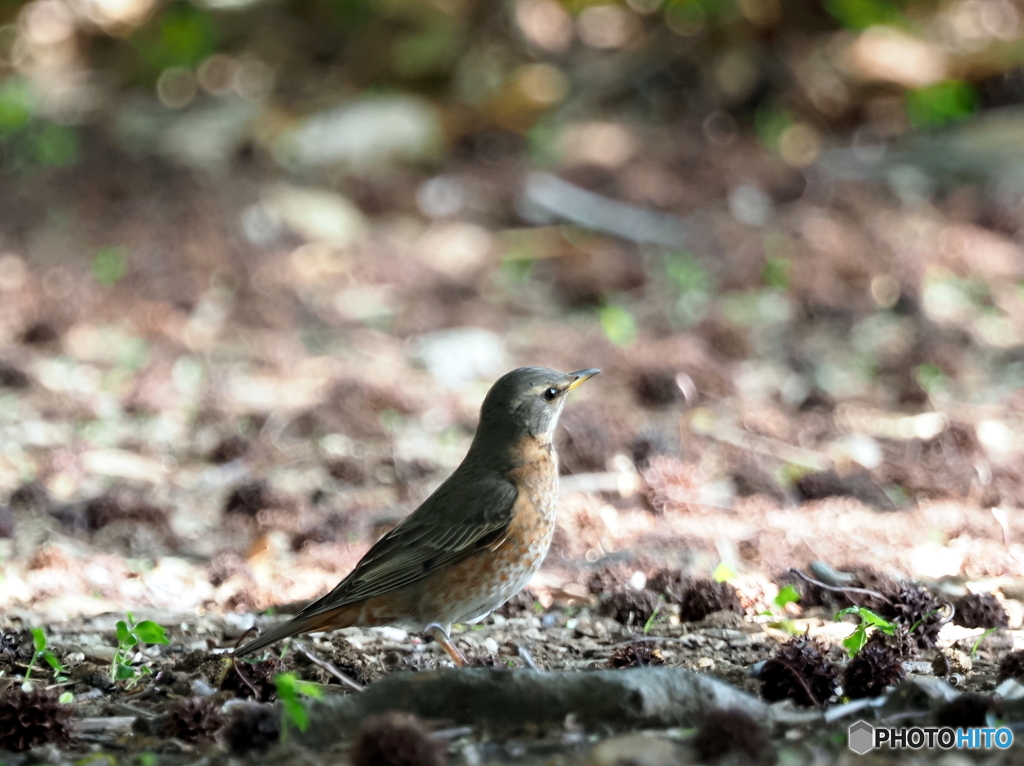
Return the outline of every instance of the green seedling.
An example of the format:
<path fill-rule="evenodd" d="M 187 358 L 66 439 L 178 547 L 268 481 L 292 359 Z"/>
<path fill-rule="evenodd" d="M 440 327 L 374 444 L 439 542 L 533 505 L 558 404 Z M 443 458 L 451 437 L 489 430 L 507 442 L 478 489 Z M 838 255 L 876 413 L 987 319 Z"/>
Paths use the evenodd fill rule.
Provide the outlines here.
<path fill-rule="evenodd" d="M 800 598 L 800 592 L 793 584 L 786 584 L 779 592 L 773 601 L 774 606 L 783 611 L 788 604 L 799 602 Z"/>
<path fill-rule="evenodd" d="M 799 602 L 800 598 L 800 592 L 792 583 L 784 586 L 773 600 L 772 608 L 761 613 L 762 616 L 773 617 L 781 617 L 769 623 L 771 627 L 784 631 L 792 635 L 797 635 L 798 631 L 794 622 L 790 619 L 784 617 L 787 604 Z"/>
<path fill-rule="evenodd" d="M 118 643 L 111 666 L 111 679 L 115 681 L 135 679 L 139 674 L 151 672 L 148 667 L 135 668 L 131 663 L 130 658 L 131 653 L 140 643 L 159 644 L 168 645 L 169 641 L 166 636 L 166 632 L 163 627 L 152 621 L 146 620 L 135 624 L 132 612 L 126 613 L 127 620 L 117 621 L 116 626 L 116 635 Z"/>
<path fill-rule="evenodd" d="M 315 698 L 322 698 L 322 690 L 316 684 L 298 679 L 293 673 L 280 673 L 275 676 L 274 680 L 277 696 L 282 705 L 282 742 L 286 739 L 288 726 L 293 725 L 304 733 L 309 725 L 309 717 L 305 705 L 300 696 Z"/>
<path fill-rule="evenodd" d="M 647 636 L 655 624 L 656 623 L 656 619 L 662 607 L 659 604 L 654 610 L 651 615 L 646 622 L 643 629 L 643 635 Z"/>
<path fill-rule="evenodd" d="M 873 628 L 891 636 L 895 633 L 896 625 L 863 607 L 851 607 L 842 610 L 836 614 L 834 619 L 838 621 L 845 615 L 853 614 L 859 617 L 860 621 L 853 633 L 841 642 L 851 658 L 856 655 L 868 640 L 868 629 Z"/>
<path fill-rule="evenodd" d="M 984 631 L 976 640 L 973 644 L 971 650 L 970 655 L 973 660 L 980 646 L 986 637 L 1000 628 L 996 627 L 993 627 Z"/>
<path fill-rule="evenodd" d="M 33 640 L 34 652 L 26 670 L 22 685 L 22 689 L 27 692 L 32 690 L 31 674 L 36 662 L 43 660 L 54 670 L 55 675 L 64 673 L 64 667 L 57 658 L 47 647 L 47 640 L 42 629 L 36 628 L 28 628 Z"/>

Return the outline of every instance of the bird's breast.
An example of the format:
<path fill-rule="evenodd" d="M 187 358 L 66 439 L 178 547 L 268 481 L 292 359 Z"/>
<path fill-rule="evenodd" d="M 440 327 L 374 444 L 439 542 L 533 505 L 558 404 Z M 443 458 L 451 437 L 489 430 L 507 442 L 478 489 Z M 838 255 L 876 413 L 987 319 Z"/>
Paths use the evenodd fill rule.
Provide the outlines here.
<path fill-rule="evenodd" d="M 502 536 L 473 555 L 426 578 L 417 588 L 419 595 L 418 617 L 421 623 L 438 622 L 443 624 L 474 621 L 483 617 L 521 590 L 540 566 L 550 546 L 554 534 L 558 488 L 558 473 L 553 451 L 531 442 L 518 452 L 522 460 L 504 475 L 518 488 L 511 519 Z"/>
<path fill-rule="evenodd" d="M 519 492 L 515 517 L 538 515 L 537 524 L 541 518 L 546 519 L 553 525 L 557 507 L 558 487 L 558 478 L 557 457 L 554 446 L 549 440 L 530 439 L 520 450 L 520 458 L 522 462 L 509 472 L 509 477 Z"/>

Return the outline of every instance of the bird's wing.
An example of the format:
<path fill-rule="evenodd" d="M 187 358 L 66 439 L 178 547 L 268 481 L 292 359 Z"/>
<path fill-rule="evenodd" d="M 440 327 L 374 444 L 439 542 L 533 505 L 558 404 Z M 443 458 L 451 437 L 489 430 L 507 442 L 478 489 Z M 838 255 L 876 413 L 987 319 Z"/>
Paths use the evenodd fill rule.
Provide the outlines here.
<path fill-rule="evenodd" d="M 479 474 L 457 474 L 446 481 L 415 511 L 374 545 L 346 578 L 333 590 L 298 613 L 296 619 L 320 614 L 406 586 L 439 569 L 453 564 L 501 538 L 511 521 L 518 490 L 511 481 L 493 471 Z"/>

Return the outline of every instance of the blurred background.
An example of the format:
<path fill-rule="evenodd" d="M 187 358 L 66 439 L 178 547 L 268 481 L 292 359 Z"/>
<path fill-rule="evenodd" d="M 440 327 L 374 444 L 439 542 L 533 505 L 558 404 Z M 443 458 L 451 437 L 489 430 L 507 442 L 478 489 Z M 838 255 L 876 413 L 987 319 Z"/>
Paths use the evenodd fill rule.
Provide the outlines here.
<path fill-rule="evenodd" d="M 1009 0 L 678 0 L 482 2 L 478 0 L 0 0 L 0 553 L 5 571 L 0 606 L 67 615 L 133 607 L 243 612 L 314 595 L 337 582 L 378 534 L 415 507 L 463 456 L 483 393 L 498 375 L 520 364 L 605 369 L 567 405 L 560 440 L 564 486 L 560 534 L 535 590 L 546 601 L 586 597 L 588 572 L 623 566 L 625 579 L 657 561 L 706 575 L 724 564 L 752 602 L 769 596 L 777 572 L 815 559 L 872 564 L 920 577 L 1019 576 L 1024 536 L 1013 523 L 1024 496 L 1024 250 L 1024 7 Z"/>

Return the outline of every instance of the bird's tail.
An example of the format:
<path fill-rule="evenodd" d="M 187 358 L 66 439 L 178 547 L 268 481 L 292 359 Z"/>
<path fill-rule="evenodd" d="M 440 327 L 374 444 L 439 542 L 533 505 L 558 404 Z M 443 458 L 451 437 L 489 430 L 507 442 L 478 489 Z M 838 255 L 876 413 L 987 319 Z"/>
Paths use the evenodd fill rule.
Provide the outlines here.
<path fill-rule="evenodd" d="M 234 656 L 243 656 L 263 648 L 285 638 L 320 630 L 330 630 L 349 627 L 355 623 L 356 615 L 352 614 L 352 610 L 335 610 L 331 612 L 303 616 L 301 613 L 292 619 L 264 633 L 254 640 L 244 645 L 234 652 Z"/>

